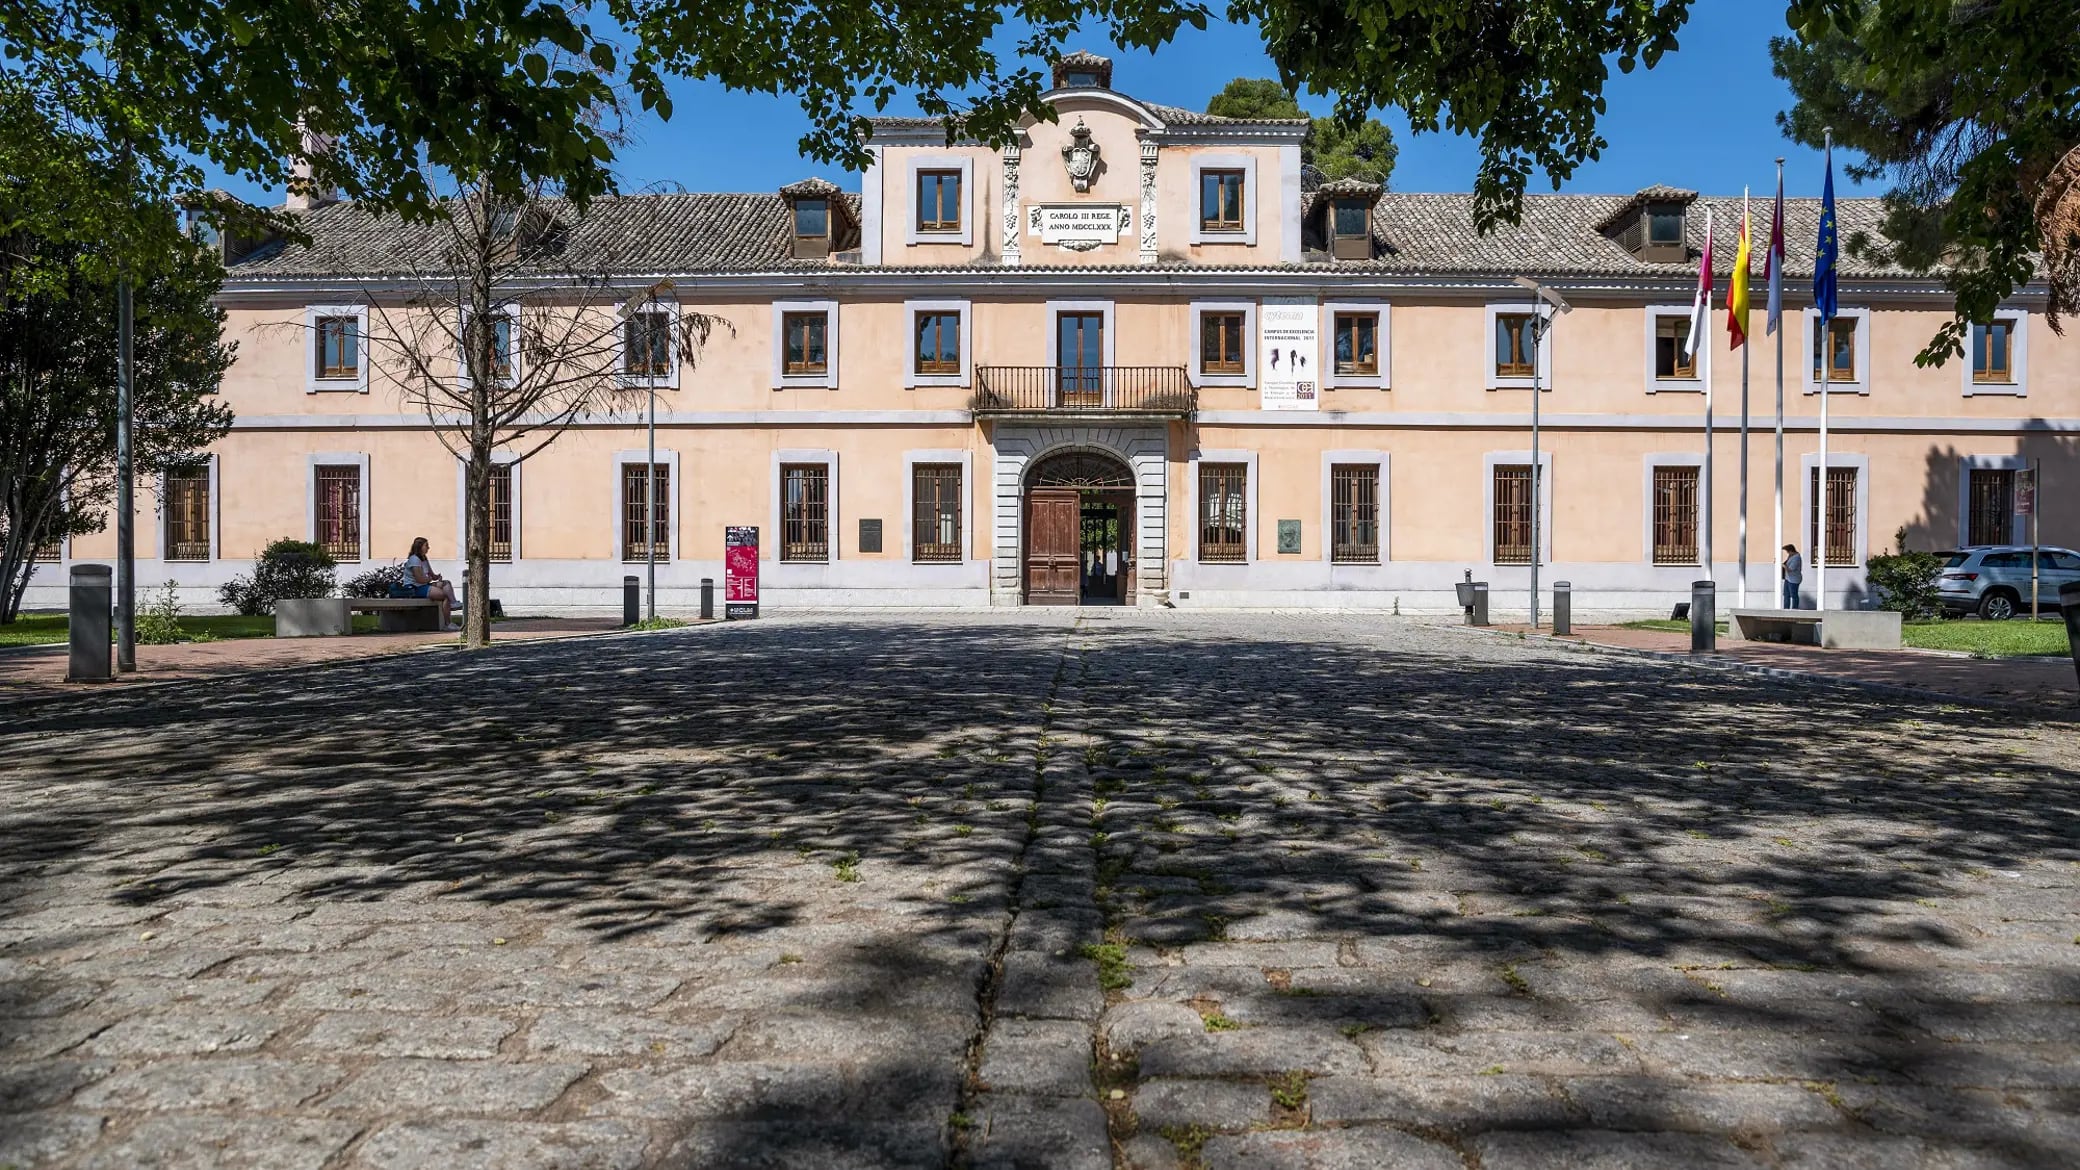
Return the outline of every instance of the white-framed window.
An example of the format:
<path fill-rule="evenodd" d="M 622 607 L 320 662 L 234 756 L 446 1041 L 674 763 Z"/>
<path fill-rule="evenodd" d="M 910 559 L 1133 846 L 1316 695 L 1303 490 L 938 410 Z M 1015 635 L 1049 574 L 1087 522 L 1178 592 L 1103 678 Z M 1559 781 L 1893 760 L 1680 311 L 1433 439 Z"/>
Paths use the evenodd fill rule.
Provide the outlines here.
<path fill-rule="evenodd" d="M 646 562 L 646 538 L 656 542 L 659 562 L 674 562 L 680 559 L 680 531 L 678 497 L 680 454 L 675 450 L 657 449 L 653 465 L 648 450 L 617 451 L 614 456 L 612 498 L 615 560 L 624 563 Z M 650 511 L 649 485 L 644 475 L 646 464 L 656 469 L 656 505 L 654 515 Z"/>
<path fill-rule="evenodd" d="M 907 333 L 904 386 L 909 387 L 964 387 L 970 384 L 972 367 L 972 311 L 970 302 L 963 300 L 916 300 L 903 302 Z"/>
<path fill-rule="evenodd" d="M 1677 567 L 1692 571 L 1701 565 L 1703 522 L 1703 455 L 1694 453 L 1658 453 L 1644 457 L 1642 545 L 1644 562 L 1650 566 Z"/>
<path fill-rule="evenodd" d="M 972 486 L 972 455 L 965 449 L 929 449 L 904 451 L 903 547 L 912 564 L 962 564 L 968 560 L 972 523 L 969 493 Z"/>
<path fill-rule="evenodd" d="M 625 302 L 616 305 L 615 369 L 625 385 L 676 390 L 679 386 L 679 307 L 674 300 L 653 300 L 632 308 Z"/>
<path fill-rule="evenodd" d="M 909 209 L 906 219 L 906 243 L 910 245 L 929 244 L 973 245 L 976 219 L 977 198 L 973 178 L 973 155 L 923 154 L 905 160 L 906 192 L 903 205 Z"/>
<path fill-rule="evenodd" d="M 841 514 L 839 507 L 838 453 L 829 449 L 780 449 L 772 454 L 772 532 L 774 536 L 771 558 L 783 564 L 829 564 L 840 559 Z"/>
<path fill-rule="evenodd" d="M 1824 525 L 1831 534 L 1829 568 L 1851 568 L 1863 565 L 1868 555 L 1869 459 L 1861 454 L 1830 452 L 1828 459 L 1831 481 L 1828 517 L 1821 518 L 1817 489 L 1819 461 L 1817 453 L 1801 455 L 1799 478 L 1800 504 L 1798 516 L 1799 535 L 1796 539 L 1809 566 L 1817 565 L 1820 552 L 1816 534 Z"/>
<path fill-rule="evenodd" d="M 772 310 L 772 383 L 775 389 L 801 388 L 833 389 L 837 387 L 839 348 L 839 312 L 836 300 L 775 301 Z"/>
<path fill-rule="evenodd" d="M 496 451 L 492 454 L 491 506 L 491 562 L 509 563 L 521 557 L 522 509 L 521 476 L 523 464 L 512 452 Z M 460 557 L 467 554 L 467 462 L 459 457 L 456 461 L 457 473 L 456 512 L 456 548 Z"/>
<path fill-rule="evenodd" d="M 1960 457 L 1959 465 L 1958 506 L 1958 538 L 1960 547 L 2026 542 L 2028 520 L 2014 513 L 2015 495 L 2023 471 L 2029 467 L 2027 458 L 2017 455 L 1976 455 Z"/>
<path fill-rule="evenodd" d="M 1195 386 L 1249 387 L 1256 381 L 1257 305 L 1255 301 L 1194 301 L 1190 306 L 1192 356 L 1189 366 Z"/>
<path fill-rule="evenodd" d="M 1116 363 L 1116 339 L 1114 302 L 1107 300 L 1056 300 L 1045 302 L 1046 323 L 1045 352 L 1047 366 L 1055 368 L 1113 367 Z"/>
<path fill-rule="evenodd" d="M 368 310 L 367 305 L 312 305 L 305 308 L 305 368 L 307 393 L 336 392 L 365 393 L 369 390 Z"/>
<path fill-rule="evenodd" d="M 1191 156 L 1191 213 L 1189 242 L 1194 245 L 1221 244 L 1255 245 L 1257 241 L 1258 172 L 1256 155 L 1237 153 L 1202 153 Z"/>
<path fill-rule="evenodd" d="M 323 548 L 339 562 L 354 563 L 370 559 L 370 458 L 365 452 L 312 454 L 307 457 L 306 504 L 308 539 Z"/>
<path fill-rule="evenodd" d="M 161 472 L 158 485 L 159 517 L 159 559 L 168 562 L 191 563 L 216 561 L 220 556 L 220 502 L 218 456 L 210 453 L 197 463 Z"/>
<path fill-rule="evenodd" d="M 1870 392 L 1871 312 L 1868 307 L 1840 307 L 1831 324 L 1832 344 L 1825 356 L 1828 360 L 1829 392 L 1866 395 Z M 1808 308 L 1802 313 L 1804 323 L 1800 367 L 1805 393 L 1819 393 L 1822 353 L 1820 342 L 1820 318 L 1817 309 Z"/>
<path fill-rule="evenodd" d="M 518 376 L 521 362 L 523 317 L 519 303 L 508 303 L 495 306 L 491 312 L 494 343 L 494 376 L 502 381 L 509 381 Z M 468 334 L 468 315 L 466 309 L 458 321 L 456 361 L 458 382 L 466 387 L 470 381 L 468 362 L 464 349 Z"/>
<path fill-rule="evenodd" d="M 1537 560 L 1541 565 L 1552 562 L 1551 502 L 1553 455 L 1549 450 L 1540 452 L 1537 475 L 1532 475 L 1533 460 L 1529 451 L 1488 452 L 1483 458 L 1484 528 L 1484 550 L 1487 564 L 1498 566 L 1527 566 L 1532 561 L 1532 531 L 1536 530 Z M 1532 508 L 1536 508 L 1536 524 L 1532 519 Z"/>
<path fill-rule="evenodd" d="M 1322 331 L 1328 342 L 1328 356 L 1325 361 L 1325 388 L 1364 388 L 1387 389 L 1390 385 L 1390 308 L 1385 300 L 1347 300 L 1326 302 L 1322 308 Z"/>
<path fill-rule="evenodd" d="M 1201 449 L 1192 454 L 1187 479 L 1188 507 L 1193 527 L 1189 556 L 1204 566 L 1249 564 L 1258 560 L 1259 496 L 1258 452 L 1252 450 Z"/>
<path fill-rule="evenodd" d="M 1534 369 L 1538 386 L 1547 392 L 1553 388 L 1551 354 L 1553 339 L 1550 327 L 1551 309 L 1543 303 L 1520 300 L 1489 302 L 1486 308 L 1482 348 L 1484 367 L 1489 389 L 1530 389 L 1534 383 Z"/>
<path fill-rule="evenodd" d="M 1691 307 L 1687 305 L 1666 304 L 1647 306 L 1644 310 L 1645 338 L 1644 363 L 1646 393 L 1702 392 L 1704 388 L 1702 378 L 1703 352 L 1691 356 L 1686 348 L 1690 328 Z"/>
<path fill-rule="evenodd" d="M 1388 452 L 1375 449 L 1326 450 L 1321 457 L 1322 540 L 1321 558 L 1328 563 L 1347 566 L 1384 564 L 1390 560 L 1390 504 Z"/>
<path fill-rule="evenodd" d="M 2023 308 L 1997 310 L 1990 324 L 1973 324 L 1966 345 L 1962 374 L 1962 391 L 1965 396 L 1996 395 L 2023 397 L 2027 395 L 2027 341 L 2029 314 Z"/>

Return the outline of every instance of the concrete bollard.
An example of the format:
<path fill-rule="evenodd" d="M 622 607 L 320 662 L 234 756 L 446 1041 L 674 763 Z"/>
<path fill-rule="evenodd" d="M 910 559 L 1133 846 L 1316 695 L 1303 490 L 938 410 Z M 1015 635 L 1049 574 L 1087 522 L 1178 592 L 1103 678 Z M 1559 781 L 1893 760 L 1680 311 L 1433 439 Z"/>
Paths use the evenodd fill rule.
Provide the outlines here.
<path fill-rule="evenodd" d="M 1552 633 L 1556 636 L 1571 635 L 1571 582 L 1562 580 L 1554 583 L 1553 605 L 1552 610 L 1553 618 Z"/>
<path fill-rule="evenodd" d="M 1474 600 L 1468 615 L 1468 624 L 1480 627 L 1489 626 L 1489 586 L 1487 582 L 1474 582 L 1473 595 Z"/>
<path fill-rule="evenodd" d="M 703 577 L 700 584 L 700 606 L 699 617 L 704 620 L 711 620 L 714 616 L 714 579 Z"/>
<path fill-rule="evenodd" d="M 1691 653 L 1709 653 L 1715 651 L 1716 627 L 1716 583 L 1712 580 L 1699 580 L 1693 582 L 1689 616 L 1691 625 Z"/>
<path fill-rule="evenodd" d="M 623 626 L 635 626 L 641 619 L 641 601 L 640 578 L 633 575 L 625 575 L 623 581 Z"/>
<path fill-rule="evenodd" d="M 110 566 L 97 564 L 76 564 L 70 568 L 68 627 L 69 656 L 67 682 L 91 682 L 110 681 L 113 677 L 111 639 L 112 609 L 112 570 Z"/>
<path fill-rule="evenodd" d="M 2069 640 L 2069 649 L 2075 665 L 2076 679 L 2080 679 L 2080 581 L 2061 584 L 2058 594 L 2059 601 Z"/>

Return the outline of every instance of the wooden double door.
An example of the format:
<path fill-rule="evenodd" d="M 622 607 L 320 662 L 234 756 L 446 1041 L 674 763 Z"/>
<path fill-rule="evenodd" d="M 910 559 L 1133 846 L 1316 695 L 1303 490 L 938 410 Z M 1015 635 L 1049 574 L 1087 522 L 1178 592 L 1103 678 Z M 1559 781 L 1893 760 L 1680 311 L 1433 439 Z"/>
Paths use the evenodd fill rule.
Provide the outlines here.
<path fill-rule="evenodd" d="M 1131 604 L 1134 596 L 1133 529 L 1134 495 L 1132 489 L 1096 489 L 1069 487 L 1035 487 L 1028 492 L 1026 511 L 1025 570 L 1025 601 L 1029 604 Z"/>

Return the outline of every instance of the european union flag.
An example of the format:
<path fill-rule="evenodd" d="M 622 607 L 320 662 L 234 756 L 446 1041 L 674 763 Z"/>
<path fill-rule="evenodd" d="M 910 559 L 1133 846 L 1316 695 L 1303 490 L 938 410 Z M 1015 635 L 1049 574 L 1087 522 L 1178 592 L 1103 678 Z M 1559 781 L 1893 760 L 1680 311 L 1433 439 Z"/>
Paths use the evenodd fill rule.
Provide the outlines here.
<path fill-rule="evenodd" d="M 1826 155 L 1826 169 L 1821 208 L 1813 284 L 1815 305 L 1823 319 L 1833 319 L 1837 310 L 1838 229 L 1832 175 L 1831 144 Z"/>

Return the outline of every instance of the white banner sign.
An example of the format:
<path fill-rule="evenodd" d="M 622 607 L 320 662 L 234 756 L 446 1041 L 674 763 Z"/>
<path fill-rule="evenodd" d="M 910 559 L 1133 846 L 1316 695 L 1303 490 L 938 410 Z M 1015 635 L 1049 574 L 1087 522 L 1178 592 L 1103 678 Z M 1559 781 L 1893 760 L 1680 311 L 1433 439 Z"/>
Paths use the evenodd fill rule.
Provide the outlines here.
<path fill-rule="evenodd" d="M 1257 371 L 1261 389 L 1261 405 L 1264 410 L 1319 410 L 1318 332 L 1319 312 L 1315 300 L 1304 298 L 1265 298 L 1260 309 L 1260 353 Z"/>
<path fill-rule="evenodd" d="M 1123 231 L 1131 231 L 1131 214 L 1126 207 L 1116 204 L 1074 204 L 1070 205 L 1036 205 L 1028 211 L 1028 234 L 1038 236 L 1044 244 L 1064 246 L 1073 249 L 1085 249 L 1103 244 L 1116 244 Z"/>

